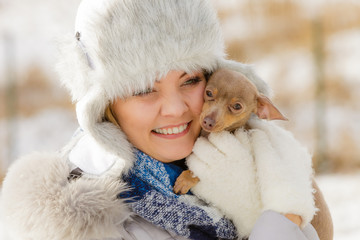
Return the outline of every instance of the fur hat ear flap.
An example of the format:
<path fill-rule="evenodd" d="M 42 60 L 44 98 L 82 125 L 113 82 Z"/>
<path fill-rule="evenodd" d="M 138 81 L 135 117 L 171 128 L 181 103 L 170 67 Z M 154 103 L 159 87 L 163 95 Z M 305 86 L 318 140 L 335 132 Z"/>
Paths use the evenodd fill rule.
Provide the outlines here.
<path fill-rule="evenodd" d="M 119 169 L 120 167 L 124 173 L 132 166 L 134 158 L 133 147 L 128 141 L 126 136 L 119 127 L 114 125 L 114 124 L 103 120 L 104 113 L 109 103 L 102 88 L 96 87 L 95 86 L 89 90 L 85 96 L 77 103 L 76 110 L 79 124 L 84 131 L 90 133 L 93 138 L 106 150 L 116 155 L 118 159 L 114 166 L 107 174 L 119 174 Z"/>
<path fill-rule="evenodd" d="M 267 83 L 256 74 L 252 66 L 248 64 L 245 64 L 231 60 L 224 59 L 220 61 L 219 62 L 219 68 L 225 68 L 239 72 L 245 75 L 250 81 L 254 83 L 260 93 L 261 93 L 268 97 L 271 97 L 272 93 L 270 88 Z"/>
<path fill-rule="evenodd" d="M 92 86 L 92 84 L 89 80 L 90 76 L 93 70 L 89 64 L 87 57 L 84 51 L 75 36 L 68 35 L 58 40 L 58 61 L 56 66 L 56 70 L 59 74 L 61 82 L 70 92 L 73 102 L 79 101 L 81 97 L 85 95 Z"/>

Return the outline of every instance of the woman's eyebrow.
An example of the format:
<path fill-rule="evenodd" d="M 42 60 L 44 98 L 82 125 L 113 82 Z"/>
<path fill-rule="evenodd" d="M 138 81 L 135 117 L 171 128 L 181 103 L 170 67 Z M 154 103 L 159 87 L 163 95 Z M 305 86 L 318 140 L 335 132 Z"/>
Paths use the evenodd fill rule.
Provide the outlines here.
<path fill-rule="evenodd" d="M 184 77 L 187 73 L 185 71 L 180 77 L 180 78 Z"/>

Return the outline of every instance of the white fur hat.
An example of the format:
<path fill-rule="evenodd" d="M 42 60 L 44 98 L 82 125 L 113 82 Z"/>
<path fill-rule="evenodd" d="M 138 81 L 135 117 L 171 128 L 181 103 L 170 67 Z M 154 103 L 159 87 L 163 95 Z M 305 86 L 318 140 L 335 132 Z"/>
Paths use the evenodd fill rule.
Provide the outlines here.
<path fill-rule="evenodd" d="M 254 75 L 251 69 L 246 65 L 225 60 L 224 45 L 216 13 L 208 0 L 83 0 L 79 7 L 76 19 L 75 30 L 76 35 L 68 38 L 62 45 L 60 52 L 60 60 L 58 67 L 63 84 L 70 90 L 73 99 L 77 104 L 76 110 L 79 123 L 82 129 L 91 134 L 93 138 L 107 150 L 124 159 L 132 159 L 132 149 L 123 132 L 112 124 L 103 121 L 104 112 L 110 101 L 128 96 L 134 93 L 143 91 L 151 87 L 155 80 L 162 77 L 171 70 L 181 70 L 190 72 L 202 69 L 212 71 L 219 67 L 226 66 L 242 72 L 255 82 L 262 93 L 268 91 L 265 83 Z"/>

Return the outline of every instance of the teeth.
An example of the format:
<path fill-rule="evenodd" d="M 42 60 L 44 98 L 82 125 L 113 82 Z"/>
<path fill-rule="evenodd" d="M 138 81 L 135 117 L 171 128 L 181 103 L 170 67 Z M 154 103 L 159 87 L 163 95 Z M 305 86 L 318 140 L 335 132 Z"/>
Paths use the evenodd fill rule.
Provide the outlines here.
<path fill-rule="evenodd" d="M 161 128 L 155 129 L 154 130 L 155 132 L 161 134 L 169 135 L 170 134 L 178 134 L 182 132 L 187 128 L 188 124 L 183 124 L 185 125 L 182 125 L 178 127 L 169 128 L 165 128 L 159 129 Z"/>
<path fill-rule="evenodd" d="M 178 134 L 179 133 L 179 129 L 176 127 L 174 127 L 172 131 L 173 131 L 173 134 Z"/>

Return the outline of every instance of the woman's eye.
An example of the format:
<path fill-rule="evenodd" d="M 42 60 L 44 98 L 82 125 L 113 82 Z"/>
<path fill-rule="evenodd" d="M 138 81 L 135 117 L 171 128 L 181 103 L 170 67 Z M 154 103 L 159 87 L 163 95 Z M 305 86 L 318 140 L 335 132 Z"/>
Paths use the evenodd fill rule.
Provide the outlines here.
<path fill-rule="evenodd" d="M 193 78 L 192 78 L 184 82 L 183 85 L 194 85 L 200 82 L 201 80 L 201 78 L 199 77 L 195 77 Z"/>
<path fill-rule="evenodd" d="M 149 88 L 144 91 L 138 92 L 133 94 L 133 96 L 144 96 L 154 92 L 155 91 L 151 88 Z"/>

